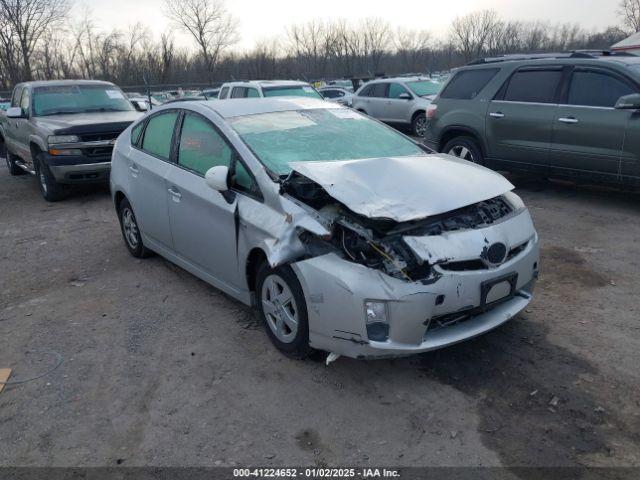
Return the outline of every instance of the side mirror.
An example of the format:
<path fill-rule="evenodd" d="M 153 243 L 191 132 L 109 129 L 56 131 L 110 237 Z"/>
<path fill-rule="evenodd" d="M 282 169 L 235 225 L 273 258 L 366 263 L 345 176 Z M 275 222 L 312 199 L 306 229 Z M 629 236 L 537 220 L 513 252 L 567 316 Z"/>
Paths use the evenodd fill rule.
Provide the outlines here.
<path fill-rule="evenodd" d="M 397 98 L 399 99 L 406 100 L 412 100 L 412 96 L 408 93 L 404 92 L 405 93 L 401 93 Z"/>
<path fill-rule="evenodd" d="M 19 119 L 20 118 L 25 118 L 22 108 L 18 107 L 11 107 L 7 109 L 6 114 L 7 118 Z"/>
<path fill-rule="evenodd" d="M 228 185 L 227 181 L 228 177 L 229 169 L 227 166 L 216 166 L 208 170 L 205 175 L 205 180 L 208 186 L 213 189 L 220 192 L 226 192 L 228 189 Z"/>
<path fill-rule="evenodd" d="M 640 109 L 640 94 L 632 94 L 621 97 L 618 101 L 615 106 L 616 109 L 629 110 L 635 110 Z"/>
<path fill-rule="evenodd" d="M 149 106 L 147 102 L 145 101 L 134 100 L 132 103 L 135 109 L 140 112 L 145 112 L 149 110 Z"/>

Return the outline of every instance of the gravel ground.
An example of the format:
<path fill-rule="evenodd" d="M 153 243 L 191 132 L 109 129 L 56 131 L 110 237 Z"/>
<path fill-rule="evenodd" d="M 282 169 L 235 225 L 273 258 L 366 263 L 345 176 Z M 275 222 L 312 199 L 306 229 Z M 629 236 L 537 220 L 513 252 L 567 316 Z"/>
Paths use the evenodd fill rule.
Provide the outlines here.
<path fill-rule="evenodd" d="M 47 204 L 40 197 L 34 177 L 10 177 L 5 167 L 0 170 L 0 367 L 12 367 L 14 380 L 37 375 L 55 364 L 54 350 L 63 356 L 63 364 L 45 378 L 19 386 L 8 386 L 0 395 L 0 465 L 58 466 L 371 465 L 417 466 L 640 466 L 640 376 L 638 347 L 640 335 L 640 196 L 632 194 L 525 178 L 513 179 L 531 210 L 542 241 L 541 280 L 532 306 L 505 326 L 478 339 L 441 351 L 401 360 L 365 362 L 341 358 L 328 368 L 320 361 L 293 361 L 275 351 L 249 309 L 159 257 L 137 261 L 126 252 L 107 190 L 84 189 L 62 203 Z"/>

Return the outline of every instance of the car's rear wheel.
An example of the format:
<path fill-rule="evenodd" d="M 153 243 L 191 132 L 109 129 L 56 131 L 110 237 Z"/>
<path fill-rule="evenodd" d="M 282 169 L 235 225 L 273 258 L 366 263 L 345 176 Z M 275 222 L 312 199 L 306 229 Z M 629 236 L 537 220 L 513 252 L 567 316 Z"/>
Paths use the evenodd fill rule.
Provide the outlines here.
<path fill-rule="evenodd" d="M 412 122 L 412 131 L 415 136 L 421 137 L 421 138 L 425 136 L 427 128 L 427 121 L 426 116 L 424 112 L 421 112 L 414 115 Z"/>
<path fill-rule="evenodd" d="M 294 358 L 302 359 L 308 357 L 312 351 L 309 345 L 308 318 L 306 303 L 302 289 L 296 275 L 290 267 L 283 266 L 272 269 L 265 262 L 258 271 L 256 283 L 256 295 L 258 312 L 264 323 L 269 338 L 276 347 L 285 354 Z"/>
<path fill-rule="evenodd" d="M 69 191 L 69 187 L 66 185 L 58 183 L 44 160 L 43 154 L 39 153 L 35 158 L 34 166 L 41 193 L 44 199 L 49 202 L 56 202 L 65 198 Z"/>
<path fill-rule="evenodd" d="M 6 148 L 4 142 L 0 148 L 0 150 L 4 151 L 4 158 L 5 158 L 7 166 L 11 175 L 16 176 L 21 175 L 26 173 L 25 170 L 20 167 L 16 164 L 17 157 L 9 152 Z M 0 157 L 3 152 L 0 151 Z"/>
<path fill-rule="evenodd" d="M 451 139 L 443 148 L 442 152 L 480 165 L 484 165 L 484 160 L 481 149 L 473 138 L 466 136 L 461 136 Z"/>
<path fill-rule="evenodd" d="M 151 255 L 153 253 L 144 246 L 139 227 L 134 213 L 129 201 L 126 198 L 121 201 L 119 208 L 119 218 L 124 241 L 127 248 L 132 255 L 137 258 L 145 258 Z"/>

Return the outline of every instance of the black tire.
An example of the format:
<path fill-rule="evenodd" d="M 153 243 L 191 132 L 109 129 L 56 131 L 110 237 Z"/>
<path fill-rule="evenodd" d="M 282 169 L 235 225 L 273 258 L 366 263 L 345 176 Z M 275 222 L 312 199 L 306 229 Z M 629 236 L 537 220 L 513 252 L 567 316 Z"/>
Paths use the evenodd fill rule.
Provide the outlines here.
<path fill-rule="evenodd" d="M 412 122 L 412 131 L 413 135 L 422 138 L 426 135 L 427 121 L 425 112 L 419 112 L 414 115 Z"/>
<path fill-rule="evenodd" d="M 481 150 L 477 142 L 474 138 L 466 136 L 460 136 L 454 138 L 447 143 L 442 150 L 442 153 L 450 154 L 464 159 L 483 166 L 485 163 Z"/>
<path fill-rule="evenodd" d="M 17 157 L 6 150 L 6 146 L 3 141 L 0 147 L 0 156 L 2 156 L 2 151 L 3 151 L 7 166 L 11 175 L 16 176 L 22 175 L 27 172 L 16 164 Z"/>
<path fill-rule="evenodd" d="M 130 203 L 125 197 L 119 205 L 118 216 L 125 245 L 132 256 L 139 258 L 146 258 L 152 255 L 153 252 L 144 246 L 136 218 Z M 133 225 L 131 225 L 131 221 L 133 221 Z"/>
<path fill-rule="evenodd" d="M 288 266 L 282 266 L 272 269 L 267 263 L 263 263 L 258 270 L 255 287 L 257 310 L 260 317 L 264 324 L 268 336 L 274 345 L 283 353 L 291 358 L 302 359 L 309 357 L 314 351 L 309 345 L 308 313 L 305 298 L 300 284 L 293 270 Z M 264 307 L 262 294 L 265 281 L 275 277 L 284 281 L 292 294 L 295 304 L 294 306 L 297 318 L 297 328 L 290 341 L 282 341 L 273 330 L 271 320 L 268 320 Z M 283 309 L 292 307 L 283 303 Z"/>
<path fill-rule="evenodd" d="M 65 198 L 69 192 L 69 187 L 66 185 L 58 183 L 49 168 L 44 159 L 44 155 L 40 153 L 36 155 L 34 163 L 36 175 L 41 193 L 44 199 L 49 202 L 56 202 Z"/>

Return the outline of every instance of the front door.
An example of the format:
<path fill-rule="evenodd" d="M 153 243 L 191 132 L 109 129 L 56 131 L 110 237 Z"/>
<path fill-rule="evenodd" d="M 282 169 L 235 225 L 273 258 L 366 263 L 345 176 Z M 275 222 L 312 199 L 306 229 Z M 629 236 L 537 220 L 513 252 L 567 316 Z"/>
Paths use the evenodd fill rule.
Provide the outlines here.
<path fill-rule="evenodd" d="M 167 183 L 169 195 L 169 213 L 175 253 L 228 287 L 239 285 L 238 276 L 235 216 L 237 197 L 233 195 L 225 196 L 207 185 L 204 176 L 209 169 L 215 166 L 226 166 L 231 168 L 234 155 L 234 151 L 210 121 L 193 112 L 186 112 L 182 124 L 177 151 L 176 164 L 172 165 L 167 177 Z"/>
<path fill-rule="evenodd" d="M 605 179 L 614 180 L 620 175 L 621 159 L 627 125 L 633 113 L 627 110 L 617 110 L 613 107 L 621 96 L 636 93 L 636 89 L 630 82 L 614 73 L 599 69 L 587 68 L 577 68 L 573 72 L 566 97 L 558 109 L 555 120 L 550 157 L 550 167 L 569 174 L 600 174 Z"/>
<path fill-rule="evenodd" d="M 386 117 L 385 121 L 396 123 L 407 123 L 411 121 L 411 112 L 414 101 L 414 96 L 403 86 L 398 83 L 390 83 L 387 95 L 387 104 L 385 109 L 386 113 Z M 399 98 L 401 94 L 409 95 L 409 99 L 405 98 Z"/>
<path fill-rule="evenodd" d="M 547 165 L 551 143 L 553 122 L 558 108 L 557 101 L 563 70 L 555 67 L 543 68 L 522 68 L 513 74 L 496 98 L 490 102 L 486 119 L 486 129 L 489 146 L 489 156 L 498 164 L 506 167 L 513 166 L 524 168 L 531 166 L 537 168 Z"/>

